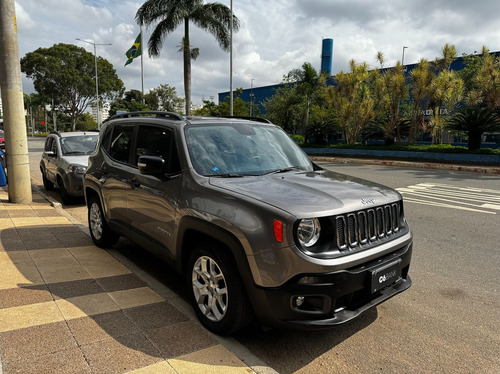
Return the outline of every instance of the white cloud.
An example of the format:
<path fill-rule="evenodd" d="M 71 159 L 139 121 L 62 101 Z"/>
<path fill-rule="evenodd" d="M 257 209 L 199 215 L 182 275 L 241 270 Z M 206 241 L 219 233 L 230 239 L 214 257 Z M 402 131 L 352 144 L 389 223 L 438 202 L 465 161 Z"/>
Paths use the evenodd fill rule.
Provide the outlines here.
<path fill-rule="evenodd" d="M 405 53 L 405 63 L 416 63 L 420 58 L 435 59 L 445 43 L 456 44 L 458 54 L 471 53 L 485 45 L 494 51 L 500 50 L 500 35 L 498 31 L 498 0 L 484 0 L 473 2 L 466 0 L 378 1 L 362 0 L 233 0 L 233 9 L 241 24 L 240 30 L 234 34 L 233 53 L 233 88 L 249 88 L 253 79 L 254 86 L 277 84 L 291 69 L 300 68 L 306 60 L 319 70 L 322 38 L 334 38 L 333 73 L 347 69 L 349 60 L 376 65 L 375 56 L 378 51 L 383 51 L 387 67 L 401 60 L 403 46 L 409 46 Z M 133 18 L 142 1 L 95 0 L 16 0 L 20 57 L 40 47 L 46 48 L 59 43 L 73 43 L 93 52 L 93 46 L 76 40 L 80 38 L 99 43 L 111 43 L 111 46 L 97 46 L 97 53 L 112 63 L 127 89 L 141 89 L 140 63 L 138 59 L 124 68 L 125 55 L 140 30 Z M 200 48 L 200 57 L 192 64 L 192 88 L 193 102 L 200 104 L 202 98 L 217 97 L 218 92 L 229 91 L 229 53 L 221 51 L 213 36 L 191 26 L 191 45 Z M 175 87 L 179 95 L 184 95 L 182 54 L 177 51 L 183 32 L 181 27 L 167 37 L 159 58 L 149 58 L 144 45 L 144 87 L 146 91 L 165 83 Z M 32 84 L 24 78 L 23 83 L 26 92 L 32 88 Z M 144 30 L 146 43 L 151 30 Z M 218 0 L 229 7 L 229 0 Z"/>

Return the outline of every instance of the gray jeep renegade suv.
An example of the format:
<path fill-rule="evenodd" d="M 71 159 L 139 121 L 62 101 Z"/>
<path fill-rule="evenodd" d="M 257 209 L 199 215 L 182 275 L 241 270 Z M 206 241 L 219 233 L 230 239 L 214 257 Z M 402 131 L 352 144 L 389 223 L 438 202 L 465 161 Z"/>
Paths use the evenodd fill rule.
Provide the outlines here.
<path fill-rule="evenodd" d="M 96 151 L 90 158 L 84 181 L 90 232 L 95 245 L 103 247 L 113 245 L 121 234 L 164 259 L 187 278 L 192 304 L 201 323 L 215 333 L 230 334 L 248 324 L 255 316 L 263 326 L 285 326 L 301 328 L 327 327 L 343 323 L 410 287 L 411 283 L 408 273 L 412 249 L 412 235 L 403 214 L 403 203 L 400 194 L 390 188 L 322 169 L 313 163 L 282 129 L 264 120 L 225 118 L 186 118 L 176 114 L 163 112 L 142 112 L 116 115 L 103 125 Z"/>

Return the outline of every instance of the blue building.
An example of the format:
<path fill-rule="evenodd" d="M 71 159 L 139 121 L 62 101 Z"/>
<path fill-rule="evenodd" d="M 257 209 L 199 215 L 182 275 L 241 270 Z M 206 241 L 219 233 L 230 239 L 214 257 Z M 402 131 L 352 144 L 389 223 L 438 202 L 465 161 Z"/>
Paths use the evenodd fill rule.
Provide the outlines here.
<path fill-rule="evenodd" d="M 261 114 L 265 114 L 266 112 L 263 104 L 284 84 L 277 84 L 268 86 L 245 88 L 239 96 L 244 102 L 252 103 L 257 107 Z M 322 47 L 321 68 L 321 72 L 326 72 L 332 77 L 333 47 L 333 39 L 323 39 Z M 463 56 L 455 59 L 451 65 L 451 70 L 458 71 L 465 67 L 464 58 Z M 405 64 L 405 74 L 408 80 L 409 79 L 411 72 L 418 64 Z M 225 100 L 229 101 L 230 91 L 218 93 L 219 104 Z M 327 81 L 327 85 L 333 85 L 334 81 L 333 77 Z M 490 53 L 496 57 L 500 57 L 500 51 Z M 384 68 L 388 70 L 392 68 Z"/>

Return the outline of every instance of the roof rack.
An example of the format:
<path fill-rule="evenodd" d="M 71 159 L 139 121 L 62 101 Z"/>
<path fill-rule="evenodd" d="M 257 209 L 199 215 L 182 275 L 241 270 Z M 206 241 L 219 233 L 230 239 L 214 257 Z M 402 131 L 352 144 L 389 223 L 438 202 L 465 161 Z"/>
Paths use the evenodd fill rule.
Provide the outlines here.
<path fill-rule="evenodd" d="M 259 122 L 264 123 L 272 124 L 273 123 L 269 120 L 265 118 L 261 117 L 243 116 L 228 116 L 224 118 L 227 118 L 242 119 Z"/>
<path fill-rule="evenodd" d="M 117 114 L 109 118 L 108 120 L 120 118 L 127 118 L 145 116 L 153 116 L 156 118 L 166 118 L 174 120 L 184 120 L 186 119 L 182 116 L 176 113 L 171 112 L 155 111 L 140 111 L 136 112 L 129 112 Z"/>

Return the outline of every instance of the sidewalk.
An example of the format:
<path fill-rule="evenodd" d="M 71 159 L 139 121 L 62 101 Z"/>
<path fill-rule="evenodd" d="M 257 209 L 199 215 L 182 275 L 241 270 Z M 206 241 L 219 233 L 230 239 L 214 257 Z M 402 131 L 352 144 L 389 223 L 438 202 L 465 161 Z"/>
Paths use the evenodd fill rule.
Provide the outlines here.
<path fill-rule="evenodd" d="M 33 202 L 29 204 L 12 204 L 8 202 L 7 188 L 0 189 L 0 374 L 23 373 L 268 373 L 275 373 L 233 339 L 213 335 L 199 325 L 190 306 L 169 289 L 136 270 L 116 253 L 100 249 L 94 246 L 84 226 L 74 221 L 59 208 L 45 199 L 41 192 L 33 191 Z"/>

